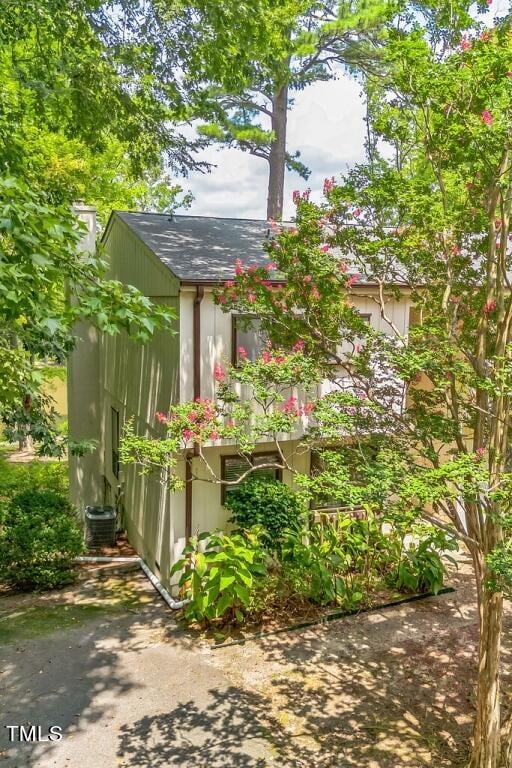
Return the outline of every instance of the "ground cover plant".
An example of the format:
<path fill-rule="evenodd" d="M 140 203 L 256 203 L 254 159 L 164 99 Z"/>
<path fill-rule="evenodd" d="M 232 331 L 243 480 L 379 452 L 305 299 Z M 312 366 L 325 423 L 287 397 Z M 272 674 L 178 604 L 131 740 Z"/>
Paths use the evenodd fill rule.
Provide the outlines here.
<path fill-rule="evenodd" d="M 283 530 L 281 547 L 276 548 L 269 532 L 259 525 L 233 534 L 204 532 L 190 541 L 181 558 L 173 566 L 171 574 L 180 573 L 181 596 L 190 601 L 184 610 L 184 618 L 189 623 L 221 628 L 230 625 L 253 624 L 288 613 L 288 621 L 298 615 L 316 612 L 321 608 L 339 608 L 348 611 L 384 602 L 397 594 L 436 593 L 442 588 L 449 551 L 458 548 L 453 539 L 429 526 L 418 528 L 413 539 L 406 542 L 403 531 L 370 512 L 357 516 L 342 512 L 335 516 L 335 521 L 317 521 Z"/>

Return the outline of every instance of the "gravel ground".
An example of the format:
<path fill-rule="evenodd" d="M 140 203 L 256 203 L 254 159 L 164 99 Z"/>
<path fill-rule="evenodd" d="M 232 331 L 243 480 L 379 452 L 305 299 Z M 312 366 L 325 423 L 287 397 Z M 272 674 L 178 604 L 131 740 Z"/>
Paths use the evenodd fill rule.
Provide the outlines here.
<path fill-rule="evenodd" d="M 466 566 L 454 578 L 456 593 L 348 618 L 305 630 L 274 635 L 215 650 L 184 633 L 138 572 L 99 581 L 90 575 L 80 585 L 45 597 L 0 597 L 0 675 L 1 725 L 39 724 L 44 739 L 51 724 L 63 727 L 62 741 L 33 744 L 8 743 L 6 728 L 0 727 L 0 766 L 7 768 L 90 768 L 128 766 L 135 768 L 217 768 L 304 767 L 319 766 L 371 768 L 455 768 L 464 764 L 473 710 L 472 686 L 477 629 L 473 591 Z"/>

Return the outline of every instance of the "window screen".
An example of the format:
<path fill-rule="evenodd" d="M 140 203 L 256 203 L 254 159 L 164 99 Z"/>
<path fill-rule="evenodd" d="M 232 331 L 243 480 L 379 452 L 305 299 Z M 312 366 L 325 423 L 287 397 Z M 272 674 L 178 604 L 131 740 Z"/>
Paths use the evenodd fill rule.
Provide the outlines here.
<path fill-rule="evenodd" d="M 250 468 L 263 464 L 280 461 L 278 454 L 257 454 L 250 457 L 232 456 L 222 457 L 222 472 L 221 476 L 222 480 L 232 481 L 236 480 Z M 281 479 L 281 471 L 276 467 L 262 467 L 264 468 L 254 470 L 247 478 L 270 479 Z M 232 493 L 236 493 L 240 485 L 221 485 L 221 502 L 224 503 L 226 496 Z"/>
<path fill-rule="evenodd" d="M 239 348 L 243 348 L 247 354 L 247 359 L 253 361 L 257 359 L 265 347 L 267 341 L 267 337 L 265 333 L 261 328 L 261 322 L 258 317 L 249 315 L 233 315 L 232 338 L 232 348 L 233 352 L 232 359 L 235 366 L 240 360 Z"/>

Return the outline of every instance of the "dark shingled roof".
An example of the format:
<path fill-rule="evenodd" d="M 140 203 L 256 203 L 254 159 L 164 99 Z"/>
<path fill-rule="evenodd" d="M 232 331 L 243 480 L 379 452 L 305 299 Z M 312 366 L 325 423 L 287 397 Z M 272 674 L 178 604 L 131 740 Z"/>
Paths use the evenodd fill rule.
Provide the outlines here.
<path fill-rule="evenodd" d="M 115 211 L 116 215 L 130 227 L 135 233 L 181 281 L 196 281 L 215 282 L 233 278 L 235 258 L 241 258 L 245 266 L 264 266 L 268 261 L 268 257 L 263 248 L 263 242 L 269 235 L 269 224 L 263 220 L 218 218 L 197 216 L 177 215 Z"/>

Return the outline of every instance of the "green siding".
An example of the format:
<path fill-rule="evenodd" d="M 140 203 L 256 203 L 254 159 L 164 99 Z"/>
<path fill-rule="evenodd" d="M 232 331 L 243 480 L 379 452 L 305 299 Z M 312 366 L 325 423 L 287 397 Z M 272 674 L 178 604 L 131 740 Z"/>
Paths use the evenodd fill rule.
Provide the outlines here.
<path fill-rule="evenodd" d="M 153 569 L 168 583 L 174 541 L 183 535 L 184 516 L 181 499 L 168 493 L 157 476 L 141 476 L 135 467 L 121 468 L 119 480 L 112 472 L 111 406 L 120 412 L 121 425 L 133 417 L 136 432 L 150 434 L 155 430 L 155 412 L 168 410 L 170 404 L 179 400 L 179 281 L 114 213 L 103 240 L 103 245 L 109 265 L 109 278 L 134 286 L 157 302 L 173 308 L 176 314 L 175 333 L 157 332 L 147 345 L 138 344 L 125 333 L 114 336 L 102 336 L 100 348 L 100 382 L 102 450 L 101 466 L 112 503 L 118 493 L 123 513 L 123 519 L 130 541 Z"/>

